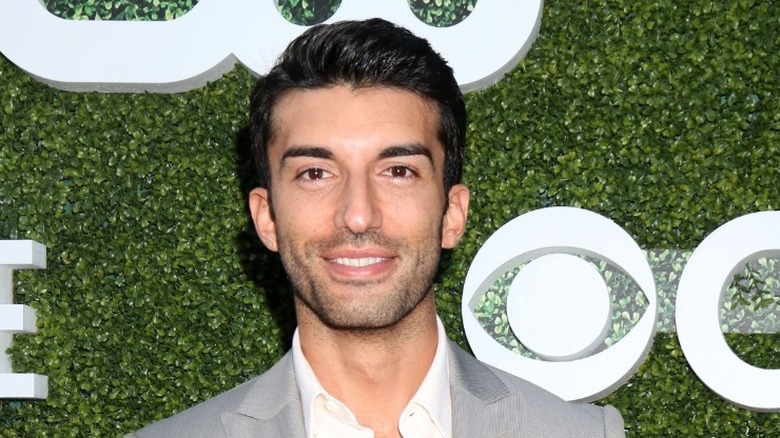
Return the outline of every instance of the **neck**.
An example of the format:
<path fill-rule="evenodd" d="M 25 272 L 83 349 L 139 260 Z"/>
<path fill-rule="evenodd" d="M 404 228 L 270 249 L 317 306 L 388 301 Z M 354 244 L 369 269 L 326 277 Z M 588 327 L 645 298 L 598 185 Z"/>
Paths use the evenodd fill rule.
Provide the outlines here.
<path fill-rule="evenodd" d="M 410 314 L 394 325 L 386 328 L 366 330 L 333 329 L 323 324 L 303 303 L 295 302 L 298 315 L 298 334 L 303 352 L 323 388 L 346 405 L 356 416 L 359 423 L 376 431 L 390 427 L 396 428 L 400 414 L 414 395 L 424 379 L 432 362 L 439 341 L 433 293 L 429 293 Z"/>

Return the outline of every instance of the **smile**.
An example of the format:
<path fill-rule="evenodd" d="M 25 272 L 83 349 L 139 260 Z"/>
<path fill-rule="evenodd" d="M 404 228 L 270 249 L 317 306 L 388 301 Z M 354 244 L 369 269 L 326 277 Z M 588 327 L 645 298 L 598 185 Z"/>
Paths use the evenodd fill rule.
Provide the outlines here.
<path fill-rule="evenodd" d="M 381 257 L 364 257 L 362 258 L 336 258 L 331 260 L 332 263 L 353 267 L 362 267 L 377 264 L 389 259 Z"/>

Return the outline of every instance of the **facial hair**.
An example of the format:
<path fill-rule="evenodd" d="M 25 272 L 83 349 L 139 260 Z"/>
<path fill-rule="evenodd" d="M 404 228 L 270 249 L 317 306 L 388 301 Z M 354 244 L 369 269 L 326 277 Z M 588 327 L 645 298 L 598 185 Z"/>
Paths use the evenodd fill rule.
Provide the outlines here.
<path fill-rule="evenodd" d="M 297 298 L 316 315 L 321 322 L 333 329 L 362 331 L 386 328 L 395 325 L 414 310 L 432 290 L 440 258 L 441 227 L 418 243 L 409 242 L 403 239 L 385 236 L 373 229 L 357 235 L 344 229 L 324 240 L 303 242 L 292 240 L 281 234 L 279 253 Z M 358 280 L 336 281 L 319 268 L 322 261 L 320 255 L 341 247 L 357 248 L 367 245 L 385 248 L 397 256 L 397 265 L 389 277 L 378 280 Z"/>

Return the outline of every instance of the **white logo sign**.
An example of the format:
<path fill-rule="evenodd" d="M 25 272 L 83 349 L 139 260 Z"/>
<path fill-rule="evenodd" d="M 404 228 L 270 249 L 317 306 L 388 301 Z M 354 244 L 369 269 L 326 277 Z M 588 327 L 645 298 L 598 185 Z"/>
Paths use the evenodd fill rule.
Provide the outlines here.
<path fill-rule="evenodd" d="M 10 346 L 13 333 L 36 333 L 36 311 L 27 305 L 13 305 L 13 289 L 12 274 L 14 269 L 31 268 L 46 268 L 46 247 L 37 242 L 26 240 L 12 241 L 0 241 L 0 399 L 7 398 L 46 398 L 48 394 L 48 377 L 35 374 L 12 374 L 11 364 L 5 352 Z"/>
<path fill-rule="evenodd" d="M 620 227 L 610 220 L 587 210 L 565 207 L 555 207 L 530 212 L 505 224 L 487 240 L 475 257 L 465 280 L 462 307 L 465 330 L 474 353 L 485 362 L 533 382 L 568 400 L 594 400 L 609 394 L 627 380 L 644 360 L 653 340 L 657 307 L 656 290 L 649 264 L 635 241 Z M 731 221 L 717 229 L 699 245 L 684 268 L 677 295 L 676 322 L 681 347 L 692 368 L 703 382 L 722 397 L 740 406 L 761 411 L 780 411 L 780 370 L 761 369 L 748 364 L 737 357 L 724 340 L 719 319 L 720 303 L 735 272 L 743 267 L 747 259 L 780 255 L 780 212 L 761 212 L 747 215 Z M 648 306 L 633 330 L 611 347 L 588 357 L 594 346 L 603 342 L 605 325 L 609 323 L 609 305 L 602 279 L 583 260 L 568 254 L 583 254 L 603 259 L 618 267 L 633 279 L 647 299 Z M 531 260 L 514 278 L 507 299 L 507 312 L 510 326 L 518 339 L 528 348 L 549 361 L 526 358 L 504 348 L 479 324 L 474 311 L 481 295 L 508 269 Z"/>
<path fill-rule="evenodd" d="M 270 68 L 289 42 L 307 28 L 287 22 L 278 12 L 273 0 L 200 0 L 187 14 L 170 21 L 96 21 L 64 20 L 48 12 L 39 0 L 0 0 L 0 52 L 29 74 L 55 87 L 71 91 L 174 92 L 192 89 L 218 78 L 239 62 L 255 74 L 263 74 Z M 367 1 L 363 0 L 343 0 L 338 10 L 327 22 L 374 17 L 381 17 L 404 26 L 416 34 L 429 40 L 453 68 L 458 82 L 464 90 L 483 88 L 494 83 L 526 54 L 537 33 L 541 21 L 542 0 L 480 0 L 466 19 L 452 27 L 438 28 L 423 23 L 412 13 L 406 0 Z"/>
<path fill-rule="evenodd" d="M 486 241 L 473 260 L 464 283 L 464 293 L 462 302 L 464 327 L 471 347 L 477 357 L 492 365 L 529 380 L 567 400 L 594 400 L 610 393 L 628 379 L 643 361 L 651 345 L 654 334 L 657 308 L 655 286 L 651 270 L 641 249 L 623 229 L 610 220 L 587 210 L 564 207 L 555 207 L 534 211 L 513 219 L 498 230 Z M 609 261 L 631 275 L 647 298 L 649 306 L 634 329 L 615 345 L 595 355 L 574 360 L 550 362 L 523 357 L 506 349 L 495 341 L 481 326 L 474 315 L 474 308 L 480 297 L 495 280 L 510 268 L 525 261 L 540 260 L 558 253 L 590 254 Z M 568 337 L 583 339 L 578 333 L 582 326 L 557 317 L 577 313 L 577 308 L 562 315 L 557 311 L 560 305 L 566 304 L 564 296 L 555 306 L 541 313 L 535 305 L 526 315 L 538 313 L 532 320 L 538 322 L 538 318 L 556 318 L 555 331 L 545 341 L 569 345 Z M 596 339 L 584 337 L 585 347 L 567 349 L 561 357 L 577 357 L 587 353 L 591 344 L 601 342 L 598 336 L 604 330 L 596 329 Z M 600 314 L 601 320 L 595 323 L 603 328 L 609 321 L 609 312 L 604 313 L 603 309 L 587 307 L 579 309 L 579 315 L 589 319 Z M 512 285 L 508 305 L 514 303 L 512 295 L 527 287 L 539 292 L 518 275 Z M 540 276 L 548 282 L 561 274 L 560 267 L 555 266 L 552 271 L 546 268 Z M 511 317 L 513 309 L 508 309 L 512 328 L 518 325 Z M 594 334 L 593 329 L 581 331 L 586 334 Z"/>
<path fill-rule="evenodd" d="M 721 324 L 718 317 L 725 290 L 733 275 L 745 260 L 756 257 L 771 257 L 780 255 L 780 212 L 761 212 L 747 215 L 733 220 L 718 228 L 701 243 L 690 257 L 681 277 L 676 302 L 676 318 L 677 332 L 681 347 L 691 367 L 705 384 L 722 397 L 740 406 L 761 411 L 780 411 L 780 369 L 762 369 L 746 363 L 736 356 L 726 343 L 721 331 Z"/>

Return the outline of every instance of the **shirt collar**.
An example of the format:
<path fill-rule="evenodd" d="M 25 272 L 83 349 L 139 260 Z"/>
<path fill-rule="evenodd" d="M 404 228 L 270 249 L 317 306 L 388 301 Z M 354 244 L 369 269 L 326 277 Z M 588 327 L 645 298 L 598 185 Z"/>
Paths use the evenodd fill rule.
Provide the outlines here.
<path fill-rule="evenodd" d="M 450 388 L 448 353 L 448 340 L 442 323 L 437 315 L 438 342 L 433 361 L 422 383 L 408 405 L 417 404 L 426 410 L 430 415 L 442 436 L 447 437 L 452 437 L 452 422 Z"/>
<path fill-rule="evenodd" d="M 307 438 L 312 436 L 311 426 L 315 399 L 319 394 L 327 394 L 314 373 L 308 361 L 305 357 L 302 351 L 299 338 L 298 327 L 293 334 L 292 349 L 292 356 L 294 373 L 301 398 L 305 430 Z"/>
<path fill-rule="evenodd" d="M 432 363 L 422 383 L 404 411 L 405 412 L 416 403 L 427 411 L 443 436 L 452 437 L 452 421 L 449 379 L 448 346 L 447 337 L 442 323 L 437 315 L 437 329 L 438 339 L 437 346 Z M 318 396 L 323 395 L 332 398 L 322 386 L 313 371 L 302 351 L 297 327 L 293 336 L 292 349 L 292 354 L 294 373 L 301 398 L 305 429 L 307 438 L 313 435 L 311 426 L 315 401 Z"/>

